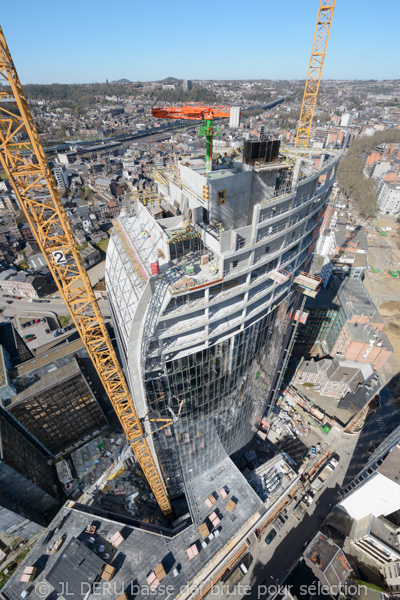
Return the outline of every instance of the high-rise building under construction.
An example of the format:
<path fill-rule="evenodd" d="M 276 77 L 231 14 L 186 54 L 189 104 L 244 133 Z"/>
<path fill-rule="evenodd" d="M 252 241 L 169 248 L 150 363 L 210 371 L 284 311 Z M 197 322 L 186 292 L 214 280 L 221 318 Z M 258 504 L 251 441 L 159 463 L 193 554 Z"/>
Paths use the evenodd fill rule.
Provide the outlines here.
<path fill-rule="evenodd" d="M 188 481 L 217 463 L 225 453 L 231 456 L 247 446 L 269 407 L 300 294 L 293 280 L 310 264 L 313 246 L 334 181 L 340 155 L 327 150 L 279 153 L 279 141 L 245 141 L 242 161 L 228 159 L 207 173 L 203 158 L 186 158 L 177 163 L 175 171 L 155 172 L 156 191 L 140 193 L 131 207 L 116 220 L 107 253 L 106 282 L 113 320 L 122 360 L 137 411 L 149 435 L 149 442 L 172 498 L 181 495 Z"/>

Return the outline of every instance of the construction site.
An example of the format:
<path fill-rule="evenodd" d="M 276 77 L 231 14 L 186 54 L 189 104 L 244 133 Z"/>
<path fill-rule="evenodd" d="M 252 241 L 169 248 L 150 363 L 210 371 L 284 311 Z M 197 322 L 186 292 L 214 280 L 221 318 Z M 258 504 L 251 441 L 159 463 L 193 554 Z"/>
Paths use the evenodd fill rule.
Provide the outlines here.
<path fill-rule="evenodd" d="M 198 120 L 200 135 L 206 138 L 206 152 L 177 159 L 174 169 L 156 170 L 151 193 L 137 193 L 115 221 L 107 252 L 105 279 L 114 335 L 111 341 L 52 176 L 4 36 L 0 29 L 0 70 L 10 87 L 0 91 L 1 101 L 15 104 L 18 114 L 3 109 L 0 125 L 1 162 L 83 343 L 121 429 L 94 433 L 84 446 L 69 449 L 68 461 L 61 455 L 66 442 L 60 429 L 58 439 L 45 439 L 50 423 L 44 429 L 33 408 L 31 422 L 27 424 L 59 460 L 56 464 L 58 477 L 70 497 L 1 592 L 5 600 L 33 599 L 63 595 L 67 584 L 75 598 L 84 598 L 99 583 L 100 597 L 126 600 L 146 591 L 162 594 L 167 583 L 173 598 L 202 598 L 279 514 L 297 508 L 310 484 L 331 457 L 324 445 L 303 419 L 288 425 L 279 405 L 278 396 L 291 347 L 290 340 L 303 316 L 305 298 L 318 295 L 322 278 L 309 272 L 313 253 L 343 151 L 307 148 L 323 62 L 314 60 L 326 47 L 335 2 L 321 0 L 302 111 L 295 147 L 284 147 L 278 138 L 244 139 L 241 156 L 215 164 L 213 158 L 214 120 L 229 118 L 232 129 L 239 125 L 240 108 L 225 106 L 188 106 L 153 108 L 154 119 Z M 80 382 L 80 413 L 88 400 L 96 411 L 96 403 Z M 11 402 L 11 412 L 30 400 L 29 389 Z M 292 446 L 279 435 L 284 426 L 296 443 Z M 33 388 L 36 402 L 47 380 Z M 76 481 L 85 478 L 87 485 L 78 492 Z M 322 435 L 329 433 L 330 424 L 323 422 Z M 70 366 L 65 379 L 76 373 Z M 113 580 L 113 588 L 101 586 Z M 38 583 L 48 591 L 44 596 Z"/>

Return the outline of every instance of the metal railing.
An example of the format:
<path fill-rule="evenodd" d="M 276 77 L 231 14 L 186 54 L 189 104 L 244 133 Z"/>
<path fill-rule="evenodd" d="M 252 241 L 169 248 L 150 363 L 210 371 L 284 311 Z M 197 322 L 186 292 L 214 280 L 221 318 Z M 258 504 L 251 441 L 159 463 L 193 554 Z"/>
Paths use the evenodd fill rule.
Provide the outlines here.
<path fill-rule="evenodd" d="M 260 291 L 246 301 L 242 300 L 237 305 L 227 307 L 222 313 L 207 317 L 204 315 L 201 321 L 192 322 L 180 327 L 175 325 L 171 327 L 165 327 L 162 331 L 162 338 L 169 334 L 174 334 L 187 329 L 195 329 L 205 324 L 224 317 L 225 313 L 239 310 L 244 308 L 257 299 L 267 295 L 283 283 L 275 282 L 274 283 Z M 259 277 L 254 282 L 246 282 L 240 285 L 240 288 L 243 293 L 252 288 L 269 279 L 269 271 Z M 283 260 L 280 269 L 286 266 L 296 257 L 300 256 L 303 251 L 301 248 L 299 252 L 293 252 Z M 209 299 L 208 304 L 216 300 L 220 301 L 224 299 L 226 292 L 228 296 L 233 293 L 228 291 L 218 293 L 215 298 Z M 272 302 L 278 296 L 274 295 L 268 302 Z M 233 289 L 235 293 L 238 291 L 239 285 Z M 231 323 L 228 328 L 233 326 Z M 157 355 L 154 352 L 152 356 Z M 209 337 L 208 333 L 205 338 Z M 240 315 L 240 319 L 244 318 Z M 281 291 L 278 295 L 280 297 Z"/>

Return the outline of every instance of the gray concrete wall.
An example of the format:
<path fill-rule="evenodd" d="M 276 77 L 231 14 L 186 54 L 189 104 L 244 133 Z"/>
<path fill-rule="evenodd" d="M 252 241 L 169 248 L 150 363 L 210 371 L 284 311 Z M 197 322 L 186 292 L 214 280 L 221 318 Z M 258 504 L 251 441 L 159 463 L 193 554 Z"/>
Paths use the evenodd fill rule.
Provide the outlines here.
<path fill-rule="evenodd" d="M 248 225 L 251 221 L 252 209 L 250 205 L 251 184 L 252 174 L 250 171 L 233 175 L 222 176 L 217 179 L 211 179 L 207 180 L 210 188 L 210 201 L 209 201 L 211 220 L 221 221 L 225 226 L 235 229 Z M 217 204 L 217 191 L 226 190 L 226 200 L 224 204 L 220 205 Z"/>

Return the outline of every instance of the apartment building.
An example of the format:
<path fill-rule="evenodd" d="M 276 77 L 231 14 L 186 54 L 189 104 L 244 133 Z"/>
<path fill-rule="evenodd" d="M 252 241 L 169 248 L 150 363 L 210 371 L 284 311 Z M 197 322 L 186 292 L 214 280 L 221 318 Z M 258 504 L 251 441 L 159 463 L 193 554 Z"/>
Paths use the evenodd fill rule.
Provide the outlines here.
<path fill-rule="evenodd" d="M 396 216 L 400 211 L 400 185 L 394 185 L 387 182 L 384 182 L 381 188 L 377 201 L 378 207 L 381 212 L 390 216 Z"/>

